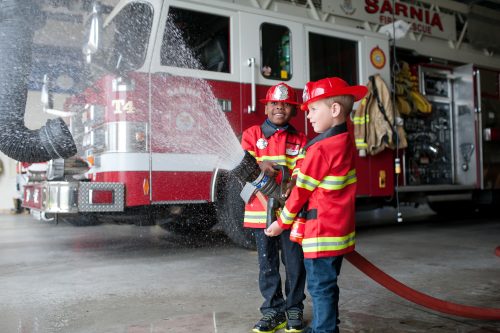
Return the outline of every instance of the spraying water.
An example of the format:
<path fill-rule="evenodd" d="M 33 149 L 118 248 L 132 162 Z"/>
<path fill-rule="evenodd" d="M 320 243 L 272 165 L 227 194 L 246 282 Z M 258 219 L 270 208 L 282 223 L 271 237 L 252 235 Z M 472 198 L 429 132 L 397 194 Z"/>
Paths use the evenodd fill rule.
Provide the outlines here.
<path fill-rule="evenodd" d="M 165 74 L 157 82 L 153 82 L 153 95 L 163 96 L 159 106 L 155 106 L 152 122 L 152 131 L 162 135 L 153 135 L 153 146 L 155 152 L 159 147 L 164 152 L 183 154 L 198 154 L 202 156 L 198 163 L 214 163 L 213 157 L 216 156 L 215 167 L 223 169 L 234 169 L 243 158 L 244 152 L 236 136 L 218 102 L 209 84 L 200 78 L 170 76 Z M 183 68 L 203 69 L 192 50 L 187 47 L 182 34 L 172 21 L 168 20 L 167 25 L 169 49 L 163 56 L 164 60 L 168 65 Z"/>

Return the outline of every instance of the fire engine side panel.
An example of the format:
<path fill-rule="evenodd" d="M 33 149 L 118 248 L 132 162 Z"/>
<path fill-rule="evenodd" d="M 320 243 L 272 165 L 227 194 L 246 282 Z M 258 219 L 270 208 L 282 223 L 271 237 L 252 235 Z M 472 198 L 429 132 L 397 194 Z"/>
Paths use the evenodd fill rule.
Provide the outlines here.
<path fill-rule="evenodd" d="M 394 189 L 394 166 L 393 168 L 394 158 L 393 151 L 387 149 L 376 155 L 368 157 L 357 157 L 356 161 L 357 183 L 357 195 L 364 197 L 375 197 L 379 196 L 386 197 L 392 196 Z"/>
<path fill-rule="evenodd" d="M 109 121 L 125 120 L 144 121 L 149 122 L 149 130 L 151 155 L 149 187 L 149 201 L 145 199 L 144 180 L 127 183 L 127 206 L 157 202 L 192 200 L 209 200 L 208 188 L 211 180 L 207 176 L 216 165 L 206 165 L 205 169 L 186 171 L 190 166 L 181 166 L 171 167 L 172 154 L 185 154 L 190 152 L 186 139 L 202 129 L 206 120 L 203 113 L 205 97 L 204 84 L 208 84 L 236 135 L 240 135 L 245 128 L 260 123 L 266 118 L 263 105 L 256 102 L 254 112 L 249 112 L 249 105 L 265 96 L 267 89 L 278 82 L 261 75 L 261 24 L 266 23 L 277 24 L 289 29 L 292 54 L 291 69 L 283 80 L 297 89 L 300 97 L 303 84 L 308 80 L 307 55 L 306 26 L 301 22 L 268 16 L 228 10 L 217 10 L 205 6 L 173 1 L 174 6 L 230 17 L 230 73 L 201 71 L 193 69 L 163 66 L 158 54 L 168 12 L 163 10 L 158 26 L 158 31 L 151 62 L 150 75 L 136 74 L 132 83 L 133 91 L 127 92 L 116 90 L 114 82 L 103 82 L 104 90 L 109 92 L 106 101 Z M 359 195 L 376 196 L 389 196 L 392 191 L 392 158 L 389 152 L 378 156 L 359 159 L 358 165 Z M 379 72 L 388 80 L 389 67 L 387 63 L 388 49 L 387 37 L 366 37 L 361 33 L 352 35 L 341 29 L 341 35 L 358 41 L 358 67 L 359 83 L 366 83 L 368 75 Z M 304 114 L 299 111 L 299 115 L 292 120 L 292 124 L 300 130 L 306 130 L 310 139 L 316 135 L 307 127 L 307 121 Z M 182 189 L 182 185 L 176 186 L 174 182 L 185 178 L 184 183 L 197 185 L 190 187 L 194 190 L 182 195 L 172 188 Z M 102 177 L 109 181 L 122 178 L 111 174 Z M 254 67 L 249 67 L 246 61 L 253 57 L 256 62 Z M 194 104 L 182 104 L 186 100 L 196 100 Z M 333 34 L 340 34 L 331 29 L 322 29 Z M 204 83 L 196 79 L 201 77 L 205 78 Z M 256 93 L 252 99 L 252 87 Z M 370 51 L 370 59 L 365 55 Z"/>
<path fill-rule="evenodd" d="M 208 201 L 210 197 L 210 183 L 212 175 L 212 172 L 152 172 L 152 183 L 154 184 L 153 199 L 153 203 L 166 202 L 191 202 Z"/>
<path fill-rule="evenodd" d="M 218 99 L 221 109 L 224 113 L 236 135 L 241 135 L 242 129 L 242 116 L 241 112 L 242 106 L 241 99 L 239 98 L 240 90 L 240 85 L 239 83 L 214 80 L 208 80 L 208 82 L 211 87 L 215 97 Z"/>

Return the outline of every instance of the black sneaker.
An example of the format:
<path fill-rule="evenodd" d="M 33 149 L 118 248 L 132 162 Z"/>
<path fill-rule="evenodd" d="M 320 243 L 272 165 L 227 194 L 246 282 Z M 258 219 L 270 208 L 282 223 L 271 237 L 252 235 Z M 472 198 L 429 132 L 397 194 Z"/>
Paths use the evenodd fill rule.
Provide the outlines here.
<path fill-rule="evenodd" d="M 276 310 L 272 310 L 268 312 L 257 322 L 252 331 L 259 333 L 272 333 L 276 331 L 285 327 L 286 325 L 286 315 L 282 312 L 277 312 Z"/>
<path fill-rule="evenodd" d="M 288 320 L 286 325 L 285 332 L 294 333 L 298 332 L 302 332 L 304 330 L 303 315 L 303 311 L 297 308 L 293 308 L 286 311 L 287 316 Z"/>

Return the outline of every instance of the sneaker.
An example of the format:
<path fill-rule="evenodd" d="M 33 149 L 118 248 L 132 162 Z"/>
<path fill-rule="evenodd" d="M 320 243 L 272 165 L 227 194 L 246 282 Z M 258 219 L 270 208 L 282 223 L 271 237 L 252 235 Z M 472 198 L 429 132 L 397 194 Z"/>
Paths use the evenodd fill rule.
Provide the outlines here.
<path fill-rule="evenodd" d="M 297 308 L 293 308 L 286 311 L 287 316 L 288 320 L 286 325 L 285 332 L 293 333 L 297 332 L 301 332 L 304 330 L 303 315 L 303 311 Z"/>
<path fill-rule="evenodd" d="M 276 331 L 285 327 L 286 325 L 286 318 L 285 313 L 281 312 L 277 312 L 276 310 L 272 310 L 268 312 L 257 322 L 252 331 L 259 333 L 272 333 Z"/>

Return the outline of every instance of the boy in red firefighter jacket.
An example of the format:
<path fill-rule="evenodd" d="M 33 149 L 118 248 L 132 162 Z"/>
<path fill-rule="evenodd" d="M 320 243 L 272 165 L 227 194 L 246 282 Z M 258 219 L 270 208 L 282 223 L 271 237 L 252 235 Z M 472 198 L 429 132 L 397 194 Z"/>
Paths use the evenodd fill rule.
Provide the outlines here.
<path fill-rule="evenodd" d="M 348 130 L 346 121 L 354 102 L 360 100 L 368 92 L 365 86 L 350 86 L 342 79 L 334 77 L 308 83 L 305 88 L 302 109 L 308 110 L 308 118 L 316 133 L 321 133 L 305 146 L 306 154 L 297 177 L 297 181 L 278 219 L 264 232 L 269 236 L 275 236 L 290 228 L 295 217 L 304 205 L 307 205 L 307 214 L 303 242 L 304 262 L 307 273 L 308 290 L 313 300 L 313 320 L 310 326 L 303 332 L 324 333 L 338 332 L 338 311 L 339 291 L 337 280 L 340 271 L 343 255 L 354 250 L 355 238 L 355 203 L 356 185 L 355 156 L 356 152 L 352 134 Z"/>
<path fill-rule="evenodd" d="M 250 228 L 254 228 L 258 253 L 259 267 L 259 287 L 264 300 L 260 310 L 263 316 L 253 328 L 253 332 L 273 332 L 284 327 L 286 332 L 301 332 L 304 327 L 302 318 L 305 280 L 305 273 L 302 249 L 299 244 L 289 241 L 289 230 L 280 237 L 267 237 L 264 233 L 266 226 L 266 205 L 255 194 L 245 207 L 244 226 Z M 259 101 L 266 104 L 265 111 L 268 118 L 263 124 L 250 127 L 243 132 L 241 144 L 243 148 L 255 157 L 261 169 L 268 174 L 274 175 L 276 171 L 272 168 L 273 164 L 285 165 L 288 169 L 294 180 L 303 157 L 300 152 L 305 145 L 307 140 L 305 135 L 297 131 L 288 121 L 296 114 L 298 102 L 295 91 L 284 82 L 270 88 L 266 94 L 266 98 Z M 281 278 L 279 271 L 280 263 L 279 253 L 281 249 L 281 259 L 286 269 L 285 298 L 283 294 Z"/>

